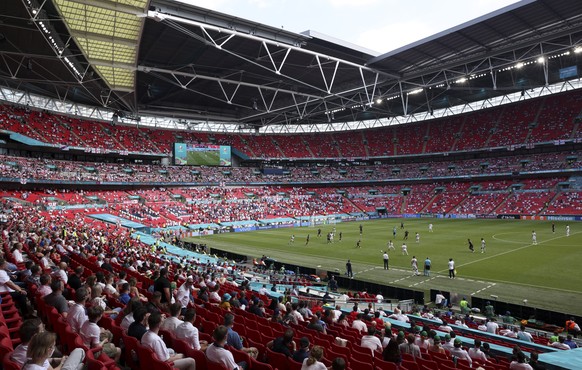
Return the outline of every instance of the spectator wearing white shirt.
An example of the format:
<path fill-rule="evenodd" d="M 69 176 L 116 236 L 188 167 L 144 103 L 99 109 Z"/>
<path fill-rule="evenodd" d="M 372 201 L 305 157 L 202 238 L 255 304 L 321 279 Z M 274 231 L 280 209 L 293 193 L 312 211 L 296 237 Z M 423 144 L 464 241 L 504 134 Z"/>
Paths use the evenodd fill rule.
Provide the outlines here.
<path fill-rule="evenodd" d="M 493 334 L 498 334 L 499 332 L 499 325 L 496 323 L 494 318 L 490 318 L 492 319 L 487 319 L 486 325 L 487 329 L 487 332 Z"/>
<path fill-rule="evenodd" d="M 163 320 L 163 321 L 160 327 L 161 329 L 171 331 L 173 332 L 183 321 L 178 318 L 181 312 L 182 307 L 180 303 L 172 303 L 169 308 L 171 316 Z"/>
<path fill-rule="evenodd" d="M 454 330 L 448 325 L 449 324 L 445 321 L 443 321 L 442 325 L 438 327 L 438 330 L 448 333 L 449 333 Z"/>
<path fill-rule="evenodd" d="M 260 294 L 258 295 L 266 295 L 268 294 L 268 290 L 267 289 L 266 284 L 262 284 L 264 285 L 259 289 L 258 293 Z"/>
<path fill-rule="evenodd" d="M 224 348 L 227 341 L 227 337 L 228 329 L 224 326 L 220 325 L 214 330 L 213 334 L 214 342 L 207 348 L 206 352 L 206 356 L 209 361 L 222 364 L 226 368 L 230 370 L 243 370 L 246 366 L 246 364 L 240 364 L 236 363 L 233 356 L 231 352 Z"/>
<path fill-rule="evenodd" d="M 383 302 L 384 298 L 384 297 L 380 291 L 376 296 L 376 302 L 380 304 Z"/>
<path fill-rule="evenodd" d="M 550 346 L 556 348 L 564 350 L 569 350 L 572 348 L 566 344 L 565 341 L 566 338 L 563 336 L 559 336 L 558 341 L 556 341 L 550 344 Z"/>
<path fill-rule="evenodd" d="M 54 274 L 64 283 L 62 284 L 66 285 L 68 281 L 68 276 L 66 271 L 68 266 L 66 262 L 62 262 L 59 264 L 59 268 L 58 271 Z"/>
<path fill-rule="evenodd" d="M 352 323 L 352 328 L 356 329 L 361 333 L 368 331 L 368 327 L 367 326 L 362 320 L 363 315 L 362 313 L 358 313 L 355 320 Z"/>
<path fill-rule="evenodd" d="M 208 345 L 207 341 L 199 341 L 199 332 L 197 328 L 193 325 L 195 321 L 196 317 L 196 312 L 194 308 L 190 308 L 185 311 L 184 317 L 184 321 L 176 328 L 175 333 L 176 338 L 183 339 L 195 350 L 205 350 Z"/>
<path fill-rule="evenodd" d="M 121 355 L 121 349 L 110 343 L 107 337 L 101 338 L 102 329 L 97 324 L 103 315 L 103 310 L 99 307 L 90 307 L 88 310 L 88 319 L 81 327 L 79 333 L 84 343 L 88 348 L 103 347 L 103 352 L 108 356 L 118 362 Z"/>
<path fill-rule="evenodd" d="M 376 334 L 376 330 L 374 326 L 370 326 L 369 328 L 368 326 L 368 333 L 361 338 L 361 346 L 366 348 L 370 348 L 372 356 L 374 356 L 376 351 L 382 351 L 383 348 L 380 339 L 374 334 Z"/>
<path fill-rule="evenodd" d="M 176 291 L 176 302 L 180 304 L 184 312 L 191 300 L 192 291 L 193 287 L 193 280 L 191 277 L 186 279 L 186 280 Z"/>
<path fill-rule="evenodd" d="M 454 356 L 458 358 L 467 360 L 469 362 L 469 366 L 472 366 L 472 360 L 468 353 L 462 347 L 462 343 L 461 339 L 457 338 L 454 341 L 454 343 L 453 348 L 449 350 L 452 356 Z"/>
<path fill-rule="evenodd" d="M 474 347 L 469 349 L 468 352 L 469 356 L 474 360 L 478 360 L 486 363 L 487 359 L 487 358 L 484 352 L 481 351 L 481 342 L 479 339 L 475 339 L 474 342 Z"/>
<path fill-rule="evenodd" d="M 141 340 L 141 344 L 151 349 L 160 361 L 167 362 L 173 362 L 173 367 L 183 370 L 196 370 L 196 365 L 194 359 L 190 358 L 185 358 L 183 354 L 176 353 L 172 350 L 167 348 L 163 340 L 158 334 L 162 318 L 159 313 L 154 313 L 149 316 L 148 320 L 149 330 L 143 336 Z"/>
<path fill-rule="evenodd" d="M 518 333 L 517 334 L 517 339 L 528 342 L 533 342 L 533 338 L 532 335 L 525 330 L 525 326 L 522 324 L 521 326 L 520 324 L 520 329 Z"/>
<path fill-rule="evenodd" d="M 69 308 L 66 318 L 66 322 L 70 325 L 72 330 L 76 333 L 80 333 L 80 330 L 83 325 L 88 319 L 85 306 L 88 299 L 89 295 L 86 288 L 82 287 L 75 291 L 75 304 Z"/>
<path fill-rule="evenodd" d="M 12 251 L 13 258 L 16 264 L 17 263 L 23 263 L 24 261 L 24 257 L 22 251 L 22 244 L 18 242 L 14 244 L 14 247 Z"/>

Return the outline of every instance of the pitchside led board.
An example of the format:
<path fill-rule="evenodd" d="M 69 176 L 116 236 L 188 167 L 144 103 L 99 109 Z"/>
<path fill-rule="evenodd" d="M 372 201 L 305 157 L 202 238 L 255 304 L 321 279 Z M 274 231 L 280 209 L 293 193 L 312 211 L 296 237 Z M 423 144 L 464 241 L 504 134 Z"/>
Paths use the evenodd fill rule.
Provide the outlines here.
<path fill-rule="evenodd" d="M 213 166 L 231 166 L 231 147 L 229 146 L 206 144 L 197 144 L 175 143 L 174 146 L 174 165 Z"/>

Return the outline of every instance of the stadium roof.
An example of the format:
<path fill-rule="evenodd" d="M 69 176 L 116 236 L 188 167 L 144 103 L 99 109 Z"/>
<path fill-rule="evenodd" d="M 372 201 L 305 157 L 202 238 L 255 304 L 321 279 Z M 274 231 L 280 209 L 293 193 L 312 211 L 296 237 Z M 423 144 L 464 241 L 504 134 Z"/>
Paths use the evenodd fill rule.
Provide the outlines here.
<path fill-rule="evenodd" d="M 524 0 L 430 37 L 382 55 L 313 31 L 299 34 L 198 7 L 167 0 L 5 0 L 0 3 L 0 86 L 85 105 L 110 109 L 125 117 L 152 115 L 187 120 L 229 122 L 244 128 L 284 125 L 369 121 L 445 109 L 454 106 L 517 92 L 528 94 L 530 90 L 577 77 L 579 64 L 582 41 L 582 2 L 567 0 Z"/>

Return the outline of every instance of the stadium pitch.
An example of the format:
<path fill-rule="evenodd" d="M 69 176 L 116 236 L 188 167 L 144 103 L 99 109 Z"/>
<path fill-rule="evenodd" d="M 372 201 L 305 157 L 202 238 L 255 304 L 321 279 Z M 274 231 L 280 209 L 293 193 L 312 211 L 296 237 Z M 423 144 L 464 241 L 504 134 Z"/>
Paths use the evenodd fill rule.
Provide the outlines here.
<path fill-rule="evenodd" d="M 284 263 L 289 263 L 326 270 L 345 272 L 345 264 L 348 258 L 352 260 L 355 279 L 423 291 L 440 289 L 463 295 L 489 299 L 491 295 L 498 296 L 497 300 L 521 305 L 526 299 L 529 306 L 578 315 L 582 313 L 579 303 L 582 299 L 582 279 L 579 273 L 579 265 L 582 260 L 582 225 L 576 223 L 541 221 L 504 220 L 400 219 L 385 219 L 363 222 L 355 222 L 287 229 L 277 229 L 244 233 L 231 233 L 202 237 L 202 241 L 215 248 L 258 257 L 264 254 Z M 382 256 L 389 240 L 393 240 L 395 249 L 388 251 L 390 258 L 390 270 L 384 270 Z M 428 256 L 432 262 L 432 270 L 430 278 L 422 275 L 423 262 Z M 456 279 L 449 279 L 447 262 L 453 258 L 457 272 Z M 411 260 L 414 255 L 418 259 L 420 276 L 412 275 Z M 335 227 L 336 231 L 333 243 L 327 243 L 326 235 Z M 408 255 L 403 255 L 401 248 L 404 241 L 407 245 Z M 481 254 L 481 237 L 486 241 L 486 250 Z M 532 233 L 535 229 L 538 244 L 532 242 Z M 468 238 L 472 241 L 475 251 L 469 251 Z M 421 237 L 418 244 L 414 238 L 417 231 Z M 566 225 L 570 225 L 570 236 L 566 236 Z M 403 240 L 406 229 L 409 233 L 408 240 Z M 356 248 L 357 240 L 361 240 L 361 248 Z M 319 227 L 322 231 L 320 237 L 316 236 Z M 433 232 L 429 232 L 429 224 L 433 224 Z M 311 239 L 306 246 L 306 240 L 308 233 Z M 360 237 L 359 225 L 364 229 Z M 193 242 L 200 242 L 201 238 L 194 238 Z M 291 235 L 295 236 L 294 242 L 290 242 Z M 556 231 L 552 233 L 552 222 Z M 396 237 L 392 236 L 396 226 Z M 343 238 L 339 242 L 340 231 Z M 399 227 L 402 220 L 404 228 Z"/>

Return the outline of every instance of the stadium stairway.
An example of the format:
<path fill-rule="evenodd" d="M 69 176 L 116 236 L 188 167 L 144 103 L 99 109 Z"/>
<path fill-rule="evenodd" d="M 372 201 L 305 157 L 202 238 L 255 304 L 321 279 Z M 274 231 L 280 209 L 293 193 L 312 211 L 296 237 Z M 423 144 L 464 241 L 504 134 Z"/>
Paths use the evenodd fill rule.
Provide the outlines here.
<path fill-rule="evenodd" d="M 504 205 L 508 200 L 511 196 L 512 195 L 511 193 L 507 193 L 502 201 L 495 207 L 491 213 L 496 214 L 499 209 L 504 206 Z"/>
<path fill-rule="evenodd" d="M 288 156 L 284 153 L 279 144 L 274 138 L 271 138 L 271 140 L 274 145 L 279 153 L 281 154 L 282 158 L 284 158 Z"/>
<path fill-rule="evenodd" d="M 408 203 L 408 199 L 405 195 L 405 197 L 403 197 L 403 199 L 399 212 L 401 214 L 403 214 L 405 209 L 406 209 Z"/>
<path fill-rule="evenodd" d="M 570 139 L 575 139 L 577 135 L 577 134 L 580 124 L 578 121 L 579 120 L 575 120 L 574 126 L 572 132 L 570 136 Z"/>
<path fill-rule="evenodd" d="M 420 213 L 424 213 L 433 203 L 439 194 L 437 193 L 435 193 L 422 209 L 421 208 Z"/>
<path fill-rule="evenodd" d="M 361 134 L 362 143 L 364 143 L 363 147 L 365 152 L 366 157 L 369 157 L 370 155 L 369 153 L 367 140 L 365 136 L 364 131 L 362 131 Z"/>
<path fill-rule="evenodd" d="M 244 154 L 250 155 L 248 156 L 254 158 L 258 157 L 255 154 L 248 144 L 246 139 L 242 136 L 237 134 L 237 135 L 243 144 L 244 142 L 244 149 L 248 151 L 249 152 Z M 242 151 L 243 148 L 240 148 L 238 149 Z"/>
<path fill-rule="evenodd" d="M 304 146 L 308 152 L 310 157 L 314 158 L 315 156 L 309 145 L 307 141 L 303 140 L 305 139 L 301 137 L 301 140 Z"/>
<path fill-rule="evenodd" d="M 561 192 L 560 191 L 556 191 L 554 195 L 544 206 L 540 211 L 538 214 L 539 215 L 543 215 L 551 204 L 555 201 L 558 196 L 560 196 Z"/>
<path fill-rule="evenodd" d="M 537 123 L 540 115 L 543 112 L 546 101 L 546 97 L 544 97 L 541 101 L 539 105 L 538 111 L 536 113 L 535 117 L 533 121 L 535 123 Z M 524 141 L 524 143 L 528 143 L 534 129 L 534 127 L 530 127 L 528 131 L 527 135 Z"/>
<path fill-rule="evenodd" d="M 356 204 L 348 197 L 344 195 L 343 198 L 345 201 L 355 208 L 360 212 L 365 213 L 366 211 L 364 210 Z"/>
<path fill-rule="evenodd" d="M 569 180 L 570 184 L 570 188 L 574 190 L 582 190 L 582 176 L 571 176 Z"/>
<path fill-rule="evenodd" d="M 465 123 L 467 120 L 467 116 L 465 116 L 462 121 L 460 126 L 457 132 L 455 134 L 454 132 L 455 138 L 455 139 L 453 142 L 453 143 L 449 149 L 450 151 L 454 151 L 458 144 L 460 139 L 461 139 L 461 134 L 463 131 L 465 124 Z"/>

